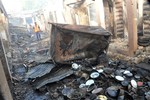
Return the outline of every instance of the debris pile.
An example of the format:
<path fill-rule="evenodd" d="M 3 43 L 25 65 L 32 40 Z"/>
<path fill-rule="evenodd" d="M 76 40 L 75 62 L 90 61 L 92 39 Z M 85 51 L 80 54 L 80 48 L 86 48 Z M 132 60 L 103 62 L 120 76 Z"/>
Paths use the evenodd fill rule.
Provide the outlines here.
<path fill-rule="evenodd" d="M 16 100 L 43 100 L 48 97 L 45 96 L 37 93 L 31 88 L 30 84 L 28 84 L 27 80 L 24 80 L 26 72 L 26 71 L 30 70 L 30 66 L 35 66 L 39 64 L 40 63 L 47 61 L 48 58 L 50 57 L 48 53 L 49 51 L 49 38 L 47 33 L 41 33 L 41 38 L 43 38 L 39 41 L 36 40 L 36 37 L 34 33 L 30 34 L 29 33 L 26 27 L 17 26 L 9 25 L 10 38 L 11 42 L 11 52 L 9 57 L 10 61 L 8 62 L 10 66 L 10 69 L 12 77 L 13 83 L 10 87 L 12 91 L 13 99 Z M 44 73 L 49 73 L 51 67 L 49 67 L 49 69 Z M 42 64 L 41 68 L 43 66 Z M 44 65 L 46 65 L 45 63 Z M 39 69 L 40 71 L 40 68 Z"/>
<path fill-rule="evenodd" d="M 85 27 L 81 27 L 64 25 L 54 25 L 52 28 L 52 35 L 53 39 L 51 43 L 54 48 L 51 48 L 52 58 L 49 62 L 49 67 L 41 67 L 40 70 L 36 70 L 39 66 L 35 66 L 31 68 L 27 74 L 27 78 L 29 78 L 33 88 L 40 91 L 47 91 L 49 95 L 52 100 L 142 100 L 149 99 L 150 93 L 150 88 L 149 84 L 150 80 L 149 68 L 150 64 L 149 62 L 142 64 L 144 63 L 138 64 L 130 64 L 124 61 L 118 60 L 112 61 L 107 58 L 106 51 L 109 44 L 109 35 L 105 34 L 100 33 L 102 34 L 96 35 L 102 38 L 98 41 L 94 36 L 89 38 L 84 38 L 92 35 L 90 34 L 89 30 L 86 35 L 82 33 L 77 33 L 80 32 L 75 29 L 81 30 L 79 29 L 85 29 Z M 76 40 L 78 35 L 82 36 L 83 40 Z M 84 43 L 82 50 L 80 45 L 83 41 Z M 101 43 L 100 47 L 94 43 Z M 38 76 L 32 73 L 38 73 Z M 33 75 L 37 77 L 28 77 Z M 72 32 L 75 34 L 68 34 Z M 97 49 L 95 51 L 95 45 Z M 55 31 L 53 34 L 53 29 Z M 72 37 L 71 39 L 67 37 Z M 43 70 L 42 72 L 41 74 L 41 70 Z"/>
<path fill-rule="evenodd" d="M 108 48 L 111 34 L 103 29 L 101 28 L 86 26 L 63 25 L 61 24 L 52 24 L 51 45 L 51 59 L 49 60 L 43 58 L 40 60 L 33 59 L 26 62 L 24 66 L 27 70 L 26 74 L 23 79 L 24 79 L 24 83 L 29 82 L 33 89 L 38 92 L 49 96 L 49 100 L 149 100 L 150 96 L 150 59 L 144 60 L 144 62 L 139 64 L 129 63 L 125 61 L 119 60 L 110 60 L 107 56 L 106 52 Z M 33 97 L 31 93 L 31 88 L 29 88 L 29 93 L 24 93 L 29 96 Z M 27 55 L 30 57 L 31 56 L 30 51 Z M 28 98 L 24 100 L 29 100 Z M 41 51 L 38 52 L 42 53 Z"/>
<path fill-rule="evenodd" d="M 109 61 L 109 62 L 108 66 L 100 65 L 92 66 L 84 64 L 85 62 L 81 61 L 80 63 L 79 61 L 71 64 L 65 65 L 57 65 L 50 71 L 51 72 L 40 77 L 38 74 L 35 81 L 35 77 L 30 79 L 30 81 L 32 85 L 35 90 L 40 90 L 41 92 L 47 90 L 52 100 L 149 100 L 150 94 L 150 68 L 148 67 L 143 67 L 143 64 L 150 66 L 150 63 L 143 63 L 135 65 L 130 65 L 126 62 L 122 61 Z M 31 73 L 35 67 L 38 67 L 39 65 L 34 67 L 26 74 L 30 77 L 29 73 Z M 37 69 L 35 73 L 39 73 L 40 69 L 38 72 Z"/>
<path fill-rule="evenodd" d="M 41 61 L 44 60 L 45 57 L 47 61 L 47 57 L 45 56 L 50 56 L 47 53 L 49 49 L 49 39 L 48 34 L 44 33 L 41 34 L 42 38 L 42 40 L 40 41 L 36 41 L 36 38 L 34 33 L 32 33 L 32 38 L 29 33 L 30 32 L 28 32 L 26 27 L 22 27 L 9 25 L 9 30 L 11 37 L 10 35 L 11 39 L 11 45 L 12 59 L 13 57 L 12 61 L 13 63 L 17 63 L 19 64 L 27 61 L 28 62 L 29 62 L 33 59 L 39 60 Z M 42 60 L 41 59 L 42 57 Z"/>

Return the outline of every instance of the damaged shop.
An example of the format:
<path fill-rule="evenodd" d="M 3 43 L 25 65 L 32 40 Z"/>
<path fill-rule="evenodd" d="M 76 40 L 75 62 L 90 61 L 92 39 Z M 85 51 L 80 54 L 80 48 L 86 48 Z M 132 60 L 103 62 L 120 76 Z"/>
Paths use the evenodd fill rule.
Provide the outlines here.
<path fill-rule="evenodd" d="M 29 82 L 34 90 L 40 92 L 46 92 L 49 96 L 51 100 L 149 100 L 150 96 L 150 73 L 149 75 L 150 69 L 149 70 L 150 63 L 150 59 L 146 59 L 142 62 L 138 64 L 129 63 L 123 60 L 112 60 L 107 57 L 107 52 L 111 38 L 111 33 L 99 27 L 89 26 L 76 25 L 60 24 L 52 24 L 51 40 L 50 44 L 51 46 L 50 51 L 51 55 L 51 59 L 45 61 L 40 63 L 35 61 L 29 62 L 24 65 L 27 70 L 24 80 L 25 82 Z"/>

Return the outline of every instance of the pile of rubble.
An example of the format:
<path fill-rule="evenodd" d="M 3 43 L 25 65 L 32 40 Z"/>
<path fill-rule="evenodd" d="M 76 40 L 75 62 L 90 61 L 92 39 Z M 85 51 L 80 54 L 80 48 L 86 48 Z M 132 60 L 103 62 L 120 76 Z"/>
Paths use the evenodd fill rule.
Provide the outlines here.
<path fill-rule="evenodd" d="M 70 25 L 60 24 L 52 24 L 51 43 L 50 53 L 51 53 L 51 60 L 43 59 L 39 62 L 33 60 L 27 61 L 24 65 L 27 71 L 24 78 L 24 82 L 30 83 L 33 89 L 41 93 L 45 93 L 49 96 L 50 100 L 149 100 L 150 96 L 150 67 L 149 69 L 150 64 L 150 60 L 149 58 L 138 64 L 133 63 L 129 63 L 125 61 L 121 60 L 110 60 L 107 56 L 106 52 L 108 48 L 110 42 L 110 38 L 111 34 L 105 30 L 101 28 L 97 27 L 83 26 Z"/>
<path fill-rule="evenodd" d="M 32 62 L 33 60 L 37 62 L 43 62 L 49 58 L 49 53 L 48 55 L 49 49 L 49 38 L 47 33 L 43 33 L 42 31 L 41 35 L 42 39 L 39 41 L 36 40 L 36 37 L 34 33 L 33 32 L 32 37 L 28 32 L 26 27 L 16 26 L 9 25 L 9 29 L 11 41 L 11 53 L 6 55 L 8 56 L 10 60 L 9 62 L 11 74 L 13 82 L 13 83 L 10 87 L 12 91 L 13 97 L 14 100 L 37 100 L 38 97 L 39 99 L 40 100 L 44 100 L 42 99 L 47 97 L 43 96 L 40 96 L 38 93 L 37 95 L 30 86 L 30 84 L 26 84 L 22 79 L 23 79 L 26 71 L 22 64 L 24 63 L 26 64 Z"/>
<path fill-rule="evenodd" d="M 34 33 L 30 34 L 28 33 L 30 32 L 28 32 L 26 27 L 22 27 L 9 25 L 9 30 L 11 37 L 10 35 L 11 39 L 11 54 L 12 54 L 10 58 L 14 58 L 12 60 L 13 64 L 17 64 L 16 63 L 20 64 L 24 62 L 24 61 L 28 61 L 34 59 L 40 59 L 37 57 L 45 56 L 45 55 L 47 56 L 46 52 L 47 54 L 49 47 L 49 39 L 48 34 L 42 32 L 42 34 L 41 32 L 42 40 L 37 42 L 36 37 Z M 40 55 L 41 51 L 45 52 L 42 55 L 41 53 Z"/>
<path fill-rule="evenodd" d="M 75 62 L 69 65 L 56 65 L 51 62 L 48 62 L 32 67 L 26 75 L 26 79 L 27 77 L 35 90 L 43 91 L 47 90 L 52 100 L 146 100 L 144 99 L 149 100 L 150 96 L 150 68 L 149 70 L 150 62 L 150 58 L 147 63 L 142 63 L 135 65 L 130 65 L 126 62 L 122 61 L 110 61 L 108 62 L 108 66 L 100 65 L 91 66 L 90 64 L 85 63 L 85 61 L 81 61 Z"/>

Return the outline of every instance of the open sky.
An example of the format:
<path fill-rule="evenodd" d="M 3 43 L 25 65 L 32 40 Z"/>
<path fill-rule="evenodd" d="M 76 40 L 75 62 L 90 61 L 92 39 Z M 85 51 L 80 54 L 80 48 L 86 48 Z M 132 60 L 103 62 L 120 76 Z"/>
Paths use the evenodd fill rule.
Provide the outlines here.
<path fill-rule="evenodd" d="M 9 13 L 14 12 L 18 12 L 22 10 L 22 4 L 21 0 L 2 0 L 4 6 L 8 14 Z"/>
<path fill-rule="evenodd" d="M 48 7 L 48 9 L 51 9 L 62 10 L 62 1 L 64 0 L 2 0 L 4 6 L 7 12 L 7 13 L 11 14 L 12 13 L 20 13 L 23 9 L 24 11 L 27 10 L 38 10 L 44 7 Z"/>

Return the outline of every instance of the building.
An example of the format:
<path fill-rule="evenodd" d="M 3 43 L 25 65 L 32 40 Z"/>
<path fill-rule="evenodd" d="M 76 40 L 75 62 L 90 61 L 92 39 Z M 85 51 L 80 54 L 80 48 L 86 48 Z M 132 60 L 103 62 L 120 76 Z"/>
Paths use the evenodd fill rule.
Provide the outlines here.
<path fill-rule="evenodd" d="M 8 62 L 6 55 L 8 53 L 9 49 L 9 38 L 8 27 L 8 23 L 7 14 L 5 10 L 1 1 L 1 0 L 0 1 L 0 49 L 1 47 L 0 52 L 0 92 L 4 99 L 5 100 L 12 100 L 12 98 L 9 87 L 8 83 L 9 85 L 8 81 L 11 82 L 10 80 L 11 80 L 10 72 Z"/>

